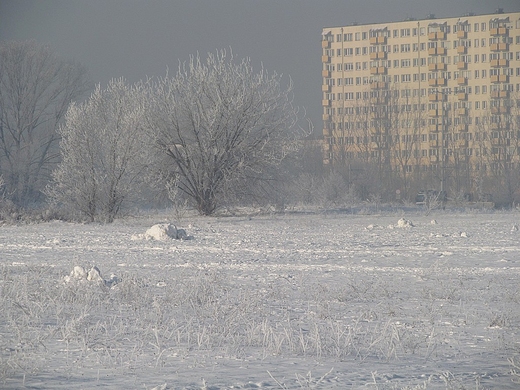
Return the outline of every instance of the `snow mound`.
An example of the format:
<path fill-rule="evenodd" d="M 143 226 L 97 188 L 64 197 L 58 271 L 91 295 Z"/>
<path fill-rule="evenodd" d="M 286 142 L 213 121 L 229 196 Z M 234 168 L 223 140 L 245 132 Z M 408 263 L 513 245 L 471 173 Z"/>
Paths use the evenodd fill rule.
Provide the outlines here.
<path fill-rule="evenodd" d="M 410 221 L 404 218 L 400 218 L 398 221 L 396 226 L 400 228 L 414 227 L 413 223 Z"/>
<path fill-rule="evenodd" d="M 512 225 L 511 231 L 514 232 L 519 230 L 518 226 L 516 223 Z"/>
<path fill-rule="evenodd" d="M 431 219 L 431 224 L 434 225 L 438 224 L 437 223 L 437 222 L 434 218 L 432 221 Z"/>
<path fill-rule="evenodd" d="M 66 284 L 73 283 L 95 283 L 106 286 L 110 288 L 116 285 L 121 280 L 115 275 L 111 273 L 110 279 L 104 279 L 101 274 L 101 272 L 97 266 L 93 266 L 88 272 L 81 266 L 75 266 L 71 272 L 69 276 L 64 276 L 64 281 Z"/>
<path fill-rule="evenodd" d="M 133 236 L 132 237 L 133 240 L 140 239 L 153 240 L 162 241 L 174 239 L 184 240 L 191 239 L 186 233 L 185 229 L 178 229 L 175 225 L 168 223 L 163 223 L 154 225 L 145 232 L 145 234 L 141 234 Z"/>

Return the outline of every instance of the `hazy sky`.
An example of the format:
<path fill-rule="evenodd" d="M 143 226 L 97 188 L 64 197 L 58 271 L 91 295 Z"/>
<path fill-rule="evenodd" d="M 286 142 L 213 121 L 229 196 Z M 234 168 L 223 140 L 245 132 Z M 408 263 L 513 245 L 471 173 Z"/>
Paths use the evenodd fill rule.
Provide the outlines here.
<path fill-rule="evenodd" d="M 94 82 L 104 84 L 111 78 L 123 77 L 132 82 L 149 76 L 164 75 L 168 66 L 171 72 L 176 71 L 179 61 L 188 61 L 190 54 L 213 52 L 218 49 L 231 47 L 238 57 L 250 57 L 255 65 L 262 63 L 267 70 L 292 76 L 296 104 L 305 107 L 317 130 L 321 131 L 321 29 L 328 26 L 399 21 L 409 17 L 420 19 L 431 13 L 439 18 L 457 16 L 470 12 L 478 14 L 493 13 L 498 6 L 506 12 L 520 12 L 520 0 L 145 0 L 0 0 L 0 40 L 20 40 L 33 39 L 50 45 L 60 56 L 77 60 L 87 67 Z"/>

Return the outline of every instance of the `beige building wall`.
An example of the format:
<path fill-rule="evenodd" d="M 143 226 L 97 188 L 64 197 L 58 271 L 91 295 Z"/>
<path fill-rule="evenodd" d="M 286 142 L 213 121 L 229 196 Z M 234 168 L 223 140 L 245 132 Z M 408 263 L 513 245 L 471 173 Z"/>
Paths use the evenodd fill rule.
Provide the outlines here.
<path fill-rule="evenodd" d="M 518 167 L 520 152 L 520 13 L 499 13 L 486 15 L 470 16 L 324 28 L 322 32 L 322 70 L 324 163 L 332 165 L 354 160 L 387 164 L 394 172 L 410 174 L 442 169 L 443 180 L 445 175 L 459 181 L 458 187 L 470 187 L 476 175 Z"/>

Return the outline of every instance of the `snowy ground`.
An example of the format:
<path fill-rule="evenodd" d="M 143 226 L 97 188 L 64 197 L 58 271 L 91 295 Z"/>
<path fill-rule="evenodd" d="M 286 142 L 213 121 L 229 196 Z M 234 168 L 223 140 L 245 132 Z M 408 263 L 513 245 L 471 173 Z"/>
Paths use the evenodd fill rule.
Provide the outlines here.
<path fill-rule="evenodd" d="M 439 212 L 429 215 L 417 210 L 403 214 L 396 212 L 379 215 L 319 214 L 293 214 L 258 217 L 206 218 L 188 217 L 176 222 L 165 214 L 122 220 L 110 225 L 53 223 L 23 226 L 0 226 L 0 388 L 57 389 L 162 389 L 234 389 L 257 388 L 286 389 L 312 388 L 363 389 L 439 388 L 458 389 L 519 389 L 512 363 L 520 365 L 520 232 L 515 228 L 520 219 L 519 212 Z M 194 239 L 158 241 L 141 238 L 154 223 L 173 222 Z M 107 282 L 69 277 L 76 265 L 88 270 L 96 265 Z M 398 221 L 403 217 L 414 225 Z"/>

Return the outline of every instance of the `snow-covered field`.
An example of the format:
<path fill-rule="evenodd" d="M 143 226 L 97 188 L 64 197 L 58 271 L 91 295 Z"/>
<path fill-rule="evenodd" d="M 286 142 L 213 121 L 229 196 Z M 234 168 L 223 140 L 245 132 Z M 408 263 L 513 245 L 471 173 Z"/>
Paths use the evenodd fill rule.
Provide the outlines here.
<path fill-rule="evenodd" d="M 520 233 L 517 228 L 519 212 L 438 212 L 427 216 L 419 210 L 376 215 L 324 214 L 299 213 L 269 216 L 213 218 L 186 217 L 177 222 L 166 214 L 123 219 L 111 225 L 53 223 L 0 227 L 0 388 L 57 389 L 197 389 L 263 388 L 412 389 L 519 389 L 515 366 L 520 364 Z M 184 229 L 192 239 L 156 241 L 142 238 L 149 226 L 169 221 Z M 96 265 L 105 280 L 87 280 L 80 267 L 89 272 Z"/>

